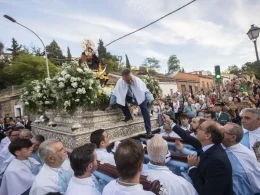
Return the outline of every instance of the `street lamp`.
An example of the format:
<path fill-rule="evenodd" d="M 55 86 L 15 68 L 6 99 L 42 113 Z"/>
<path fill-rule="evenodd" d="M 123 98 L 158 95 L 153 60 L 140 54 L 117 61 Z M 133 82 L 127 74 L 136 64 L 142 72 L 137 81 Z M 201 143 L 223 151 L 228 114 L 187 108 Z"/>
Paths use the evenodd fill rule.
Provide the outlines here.
<path fill-rule="evenodd" d="M 7 15 L 4 15 L 4 17 L 12 22 L 13 22 L 27 29 L 37 36 L 43 45 L 45 53 L 46 64 L 47 74 L 48 78 L 50 78 L 49 68 L 48 63 L 47 53 L 46 48 L 43 42 L 39 36 L 33 31 L 27 27 L 19 23 L 13 18 Z"/>
<path fill-rule="evenodd" d="M 252 25 L 251 26 L 251 27 L 247 33 L 248 36 L 250 40 L 252 40 L 254 43 L 256 55 L 258 67 L 259 69 L 259 75 L 260 73 L 260 65 L 258 53 L 257 46 L 257 39 L 259 35 L 260 29 L 259 27 Z"/>

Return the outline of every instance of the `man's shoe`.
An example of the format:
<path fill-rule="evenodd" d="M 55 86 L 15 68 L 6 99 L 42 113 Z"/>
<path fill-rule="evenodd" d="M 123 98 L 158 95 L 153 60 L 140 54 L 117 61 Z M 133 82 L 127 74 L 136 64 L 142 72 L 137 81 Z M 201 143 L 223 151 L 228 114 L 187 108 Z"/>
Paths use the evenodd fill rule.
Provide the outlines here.
<path fill-rule="evenodd" d="M 130 120 L 134 120 L 133 119 L 132 117 L 126 117 L 120 121 L 125 122 L 126 122 Z"/>
<path fill-rule="evenodd" d="M 147 133 L 145 137 L 150 139 L 151 138 L 155 135 L 150 132 L 148 135 Z"/>

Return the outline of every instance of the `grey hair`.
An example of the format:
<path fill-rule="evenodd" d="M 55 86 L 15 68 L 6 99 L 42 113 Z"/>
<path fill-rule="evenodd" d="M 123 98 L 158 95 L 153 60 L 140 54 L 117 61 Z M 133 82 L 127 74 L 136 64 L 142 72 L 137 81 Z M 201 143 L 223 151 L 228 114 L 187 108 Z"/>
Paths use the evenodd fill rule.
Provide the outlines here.
<path fill-rule="evenodd" d="M 242 139 L 244 134 L 243 130 L 241 126 L 235 123 L 229 122 L 228 121 L 227 125 L 231 125 L 232 126 L 232 130 L 231 128 L 230 133 L 236 136 L 236 143 L 239 143 Z"/>
<path fill-rule="evenodd" d="M 31 135 L 33 138 L 31 131 L 27 129 L 22 129 L 20 132 L 20 136 L 22 134 L 26 134 L 27 133 Z"/>
<path fill-rule="evenodd" d="M 39 147 L 39 154 L 41 159 L 47 164 L 48 164 L 48 162 L 47 158 L 55 153 L 55 151 L 52 146 L 53 144 L 61 142 L 58 140 L 54 139 L 50 139 L 48 140 L 47 140 L 41 143 L 41 145 Z"/>
<path fill-rule="evenodd" d="M 260 118 L 260 110 L 259 109 L 249 108 L 245 108 L 241 111 L 240 116 L 244 115 L 243 114 L 243 113 L 248 112 L 252 113 L 255 117 Z"/>
<path fill-rule="evenodd" d="M 160 136 L 157 135 L 147 141 L 147 147 L 148 155 L 150 159 L 150 161 L 157 163 L 160 163 L 165 162 L 167 151 L 168 153 L 168 145 L 166 141 Z"/>

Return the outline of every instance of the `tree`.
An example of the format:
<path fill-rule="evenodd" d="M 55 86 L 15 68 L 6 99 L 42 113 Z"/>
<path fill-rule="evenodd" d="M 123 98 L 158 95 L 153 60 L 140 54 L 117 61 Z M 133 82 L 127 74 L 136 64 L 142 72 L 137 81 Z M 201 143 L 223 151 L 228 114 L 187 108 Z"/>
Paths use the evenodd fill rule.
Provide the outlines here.
<path fill-rule="evenodd" d="M 4 50 L 4 45 L 1 41 L 0 43 L 0 54 L 2 54 Z"/>
<path fill-rule="evenodd" d="M 257 78 L 260 79 L 260 72 L 258 66 L 257 61 L 255 62 L 248 62 L 243 65 L 242 65 L 241 69 L 243 70 L 241 71 L 254 72 Z"/>
<path fill-rule="evenodd" d="M 45 60 L 44 58 L 27 54 L 22 53 L 16 57 L 13 61 L 11 66 L 5 66 L 1 72 L 0 73 L 0 78 L 2 78 L 4 82 L 4 86 L 17 85 L 26 84 L 32 81 L 33 80 L 40 80 L 47 77 L 46 67 L 45 64 Z M 57 72 L 58 72 L 59 68 L 54 65 L 53 63 L 49 62 L 49 67 L 51 78 Z"/>
<path fill-rule="evenodd" d="M 107 53 L 105 46 L 104 48 L 104 44 L 102 40 L 103 39 L 99 39 L 98 48 L 98 52 L 99 58 L 105 58 L 105 57 Z"/>
<path fill-rule="evenodd" d="M 184 67 L 180 68 L 179 72 L 184 73 L 185 73 Z"/>
<path fill-rule="evenodd" d="M 59 46 L 55 40 L 53 40 L 50 44 L 46 46 L 46 50 L 48 54 L 48 59 L 50 59 L 50 61 L 56 65 L 61 66 L 64 61 L 65 63 L 65 56 L 63 56 L 61 48 Z"/>
<path fill-rule="evenodd" d="M 71 58 L 72 58 L 69 47 L 67 47 L 67 61 L 70 62 L 71 62 Z"/>
<path fill-rule="evenodd" d="M 7 50 L 12 52 L 12 54 L 13 58 L 17 57 L 20 51 L 21 51 L 22 45 L 19 45 L 17 41 L 13 38 L 12 39 L 12 44 L 10 48 L 7 48 Z"/>
<path fill-rule="evenodd" d="M 241 71 L 238 67 L 237 65 L 230 65 L 232 66 L 228 66 L 228 68 L 226 72 L 232 74 L 239 74 Z"/>
<path fill-rule="evenodd" d="M 146 58 L 142 65 L 142 66 L 147 67 L 149 67 L 150 70 L 155 71 L 155 69 L 160 69 L 160 64 L 159 66 L 160 61 L 156 59 L 153 57 L 154 58 L 149 57 L 147 58 Z"/>
<path fill-rule="evenodd" d="M 32 54 L 32 55 L 37 56 L 41 56 L 45 55 L 43 51 L 42 53 L 41 50 L 38 46 L 37 49 L 35 46 L 31 46 Z"/>
<path fill-rule="evenodd" d="M 173 74 L 171 73 L 176 72 L 180 70 L 180 62 L 177 57 L 176 55 L 171 55 L 168 60 L 167 65 L 168 63 L 168 74 Z"/>
<path fill-rule="evenodd" d="M 127 55 L 125 53 L 126 59 L 126 68 L 131 69 L 131 66 Z"/>

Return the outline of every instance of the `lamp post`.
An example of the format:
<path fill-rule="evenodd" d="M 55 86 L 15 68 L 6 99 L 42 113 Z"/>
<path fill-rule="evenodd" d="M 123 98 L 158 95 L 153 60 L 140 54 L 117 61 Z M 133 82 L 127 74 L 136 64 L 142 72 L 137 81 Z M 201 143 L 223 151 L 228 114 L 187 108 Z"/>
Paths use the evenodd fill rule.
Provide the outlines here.
<path fill-rule="evenodd" d="M 23 27 L 32 32 L 32 33 L 38 37 L 42 44 L 44 48 L 46 63 L 47 75 L 49 79 L 50 77 L 48 62 L 47 53 L 45 45 L 39 36 L 33 31 L 27 27 L 19 23 L 13 18 L 7 15 L 4 15 L 4 17 L 12 22 L 13 22 Z"/>
<path fill-rule="evenodd" d="M 259 75 L 260 73 L 260 64 L 258 52 L 257 45 L 257 39 L 259 35 L 260 29 L 259 27 L 252 25 L 251 26 L 251 27 L 247 33 L 248 36 L 250 40 L 252 40 L 254 43 L 256 55 L 258 68 L 259 68 Z"/>

